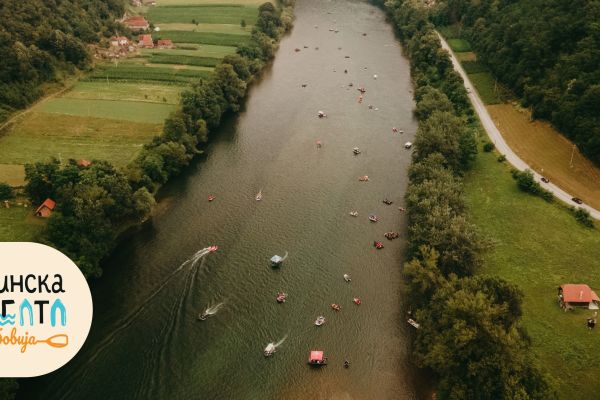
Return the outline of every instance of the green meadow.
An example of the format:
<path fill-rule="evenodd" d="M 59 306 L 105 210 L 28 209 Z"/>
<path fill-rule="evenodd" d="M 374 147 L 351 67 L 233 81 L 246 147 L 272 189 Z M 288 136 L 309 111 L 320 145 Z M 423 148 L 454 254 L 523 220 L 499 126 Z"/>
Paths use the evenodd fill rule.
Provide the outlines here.
<path fill-rule="evenodd" d="M 598 292 L 600 288 L 600 276 L 598 270 L 600 259 L 600 230 L 587 228 L 577 222 L 567 207 L 557 203 L 551 204 L 519 190 L 509 171 L 509 166 L 496 160 L 498 154 L 481 152 L 474 168 L 465 178 L 465 190 L 470 216 L 485 236 L 493 242 L 493 248 L 485 255 L 485 266 L 481 274 L 497 275 L 517 285 L 524 292 L 523 312 L 523 322 L 531 338 L 534 351 L 541 365 L 556 383 L 561 398 L 567 399 L 577 392 L 577 398 L 596 398 L 600 385 L 596 380 L 597 370 L 600 366 L 600 330 L 588 331 L 585 320 L 592 315 L 592 310 L 580 309 L 566 313 L 557 306 L 557 287 L 564 283 L 585 283 Z"/>
<path fill-rule="evenodd" d="M 207 32 L 176 31 L 178 30 L 170 31 L 162 31 L 153 33 L 154 39 L 165 38 L 172 39 L 174 43 L 184 43 L 216 45 L 221 46 L 237 46 L 249 43 L 250 41 L 250 36 L 245 34 L 231 34 Z"/>
<path fill-rule="evenodd" d="M 258 13 L 258 7 L 232 4 L 200 4 L 196 5 L 158 6 L 149 9 L 145 17 L 159 27 L 161 23 L 195 23 L 193 22 L 208 24 L 240 24 L 241 20 L 245 20 L 248 25 L 254 25 L 257 19 Z"/>

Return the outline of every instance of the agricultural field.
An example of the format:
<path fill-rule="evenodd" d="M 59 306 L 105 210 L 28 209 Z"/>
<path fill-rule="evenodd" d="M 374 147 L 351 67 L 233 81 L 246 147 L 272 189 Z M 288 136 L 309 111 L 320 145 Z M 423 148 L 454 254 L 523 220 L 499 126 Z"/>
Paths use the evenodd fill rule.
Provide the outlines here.
<path fill-rule="evenodd" d="M 254 25 L 258 16 L 258 7 L 253 5 L 229 4 L 207 4 L 185 5 L 176 5 L 172 6 L 162 5 L 159 0 L 158 6 L 149 9 L 146 18 L 157 26 L 164 23 L 186 23 L 221 24 L 240 25 L 241 21 L 245 20 L 248 25 Z"/>
<path fill-rule="evenodd" d="M 204 45 L 205 44 L 223 46 L 229 46 L 233 47 L 249 43 L 250 39 L 250 36 L 245 34 L 235 34 L 206 32 L 197 32 L 185 31 L 161 31 L 153 34 L 153 38 L 156 40 L 161 38 L 166 39 L 170 39 L 177 43 L 188 43 Z"/>
<path fill-rule="evenodd" d="M 567 138 L 560 134 L 547 122 L 536 120 L 530 121 L 528 110 L 518 109 L 514 104 L 499 104 L 486 107 L 509 146 L 526 162 L 534 169 L 548 178 L 566 191 L 575 195 L 594 208 L 600 209 L 600 169 L 580 153 Z M 571 154 L 573 158 L 571 165 Z"/>
<path fill-rule="evenodd" d="M 595 229 L 585 227 L 577 222 L 567 207 L 559 203 L 548 203 L 541 199 L 520 191 L 509 173 L 510 166 L 496 161 L 498 154 L 480 152 L 474 168 L 465 178 L 465 192 L 471 220 L 493 244 L 493 248 L 485 254 L 485 265 L 481 273 L 499 276 L 518 286 L 524 294 L 523 307 L 523 323 L 531 338 L 534 352 L 540 364 L 556 383 L 560 398 L 569 399 L 577 392 L 577 398 L 596 398 L 600 385 L 597 381 L 596 372 L 600 366 L 599 330 L 588 331 L 585 320 L 592 315 L 592 311 L 581 309 L 566 313 L 557 306 L 557 287 L 564 283 L 585 283 L 597 292 L 600 288 L 600 276 L 597 272 L 600 258 L 600 233 L 597 222 Z"/>
<path fill-rule="evenodd" d="M 44 220 L 34 217 L 32 211 L 31 207 L 26 207 L 14 205 L 9 208 L 0 207 L 0 241 L 35 241 L 41 232 L 45 224 Z"/>

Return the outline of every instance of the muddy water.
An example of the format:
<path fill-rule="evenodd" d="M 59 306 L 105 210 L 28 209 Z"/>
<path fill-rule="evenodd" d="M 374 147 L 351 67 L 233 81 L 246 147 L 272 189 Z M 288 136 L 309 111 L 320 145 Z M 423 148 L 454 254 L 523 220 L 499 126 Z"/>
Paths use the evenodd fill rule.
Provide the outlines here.
<path fill-rule="evenodd" d="M 162 201 L 154 220 L 120 246 L 105 266 L 105 276 L 93 285 L 95 312 L 91 334 L 81 353 L 68 365 L 50 376 L 23 382 L 22 398 L 64 399 L 177 399 L 418 399 L 420 384 L 407 357 L 408 328 L 403 323 L 400 268 L 404 246 L 405 217 L 398 209 L 402 204 L 410 155 L 402 146 L 415 135 L 409 66 L 381 11 L 364 2 L 341 0 L 297 0 L 295 29 L 283 40 L 272 68 L 252 88 L 243 113 L 227 122 L 208 147 L 205 156 L 162 190 Z M 324 350 L 330 365 L 320 369 L 309 368 L 306 361 L 310 349 Z M 225 303 L 216 315 L 201 323 L 196 317 L 201 310 L 221 302 Z M 196 262 L 186 262 L 199 250 L 215 243 L 220 249 Z M 288 335 L 272 358 L 263 357 L 263 347 Z M 270 256 L 290 253 L 280 270 L 269 267 Z M 382 235 L 389 230 L 401 231 L 401 239 L 389 242 Z M 287 303 L 276 304 L 277 291 L 287 292 Z M 328 320 L 321 328 L 312 323 L 320 314 Z M 367 90 L 361 104 L 357 87 L 364 85 Z M 372 241 L 382 240 L 386 248 L 376 251 Z M 367 218 L 370 213 L 378 214 L 380 221 L 372 224 Z M 341 304 L 341 312 L 332 311 L 330 303 Z M 343 273 L 352 274 L 352 283 L 345 283 Z M 363 299 L 360 307 L 352 303 L 354 296 Z M 262 188 L 263 199 L 259 203 L 254 196 Z M 381 202 L 386 197 L 395 202 L 390 207 Z M 403 135 L 391 132 L 394 126 L 405 131 Z M 369 175 L 369 182 L 358 182 L 361 175 Z M 351 362 L 351 368 L 343 369 L 344 358 Z M 349 216 L 351 209 L 360 212 L 357 218 Z M 217 200 L 208 203 L 207 195 L 214 194 Z M 320 109 L 329 117 L 316 118 Z M 356 145 L 363 154 L 351 154 Z"/>

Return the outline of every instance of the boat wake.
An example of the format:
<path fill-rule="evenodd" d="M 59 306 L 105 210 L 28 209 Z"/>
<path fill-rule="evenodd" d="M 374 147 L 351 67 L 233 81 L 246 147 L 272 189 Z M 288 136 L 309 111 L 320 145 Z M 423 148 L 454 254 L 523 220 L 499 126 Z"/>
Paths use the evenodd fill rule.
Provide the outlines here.
<path fill-rule="evenodd" d="M 140 314 L 147 308 L 150 303 L 169 283 L 173 278 L 187 266 L 194 268 L 201 259 L 208 254 L 215 251 L 213 246 L 199 250 L 181 264 L 170 274 L 164 280 L 149 296 L 146 300 L 142 303 L 131 313 L 127 316 L 120 319 L 115 328 L 97 345 L 96 349 L 86 360 L 85 365 L 91 365 L 97 358 L 101 354 L 106 350 L 123 331 L 132 325 Z M 68 388 L 74 387 L 71 383 L 74 379 L 81 380 L 81 375 L 86 376 L 90 371 L 86 368 L 79 368 L 80 374 L 72 374 L 69 380 L 62 384 Z M 58 391 L 63 393 L 62 398 L 67 398 L 71 391 L 70 389 Z"/>
<path fill-rule="evenodd" d="M 214 316 L 225 303 L 226 302 L 222 302 L 218 304 L 213 306 L 209 305 L 205 310 L 203 314 L 204 315 L 207 317 L 212 316 Z"/>
<path fill-rule="evenodd" d="M 286 251 L 284 255 L 280 261 L 282 262 L 286 260 L 288 256 L 288 252 Z"/>

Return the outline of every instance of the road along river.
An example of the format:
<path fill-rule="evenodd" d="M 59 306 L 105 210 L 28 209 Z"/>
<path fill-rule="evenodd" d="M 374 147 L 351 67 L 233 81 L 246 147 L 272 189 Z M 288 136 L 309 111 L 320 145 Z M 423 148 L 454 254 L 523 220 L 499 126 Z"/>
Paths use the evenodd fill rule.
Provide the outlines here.
<path fill-rule="evenodd" d="M 274 63 L 250 92 L 245 109 L 217 132 L 202 158 L 163 189 L 155 218 L 140 231 L 122 243 L 105 265 L 105 275 L 93 285 L 95 312 L 91 333 L 81 353 L 69 364 L 50 376 L 22 381 L 21 398 L 64 399 L 416 399 L 423 385 L 409 361 L 407 348 L 410 331 L 402 316 L 401 264 L 405 240 L 405 216 L 401 211 L 411 153 L 402 146 L 415 135 L 409 65 L 381 11 L 365 2 L 342 0 L 297 0 L 295 29 L 282 42 Z M 324 350 L 330 364 L 320 369 L 310 368 L 307 361 L 310 349 Z M 270 359 L 263 356 L 265 345 L 287 337 Z M 196 320 L 201 310 L 223 303 L 216 313 L 205 321 Z M 270 268 L 270 257 L 290 252 L 281 269 Z M 400 231 L 400 239 L 388 242 L 383 235 L 386 231 Z M 279 304 L 274 300 L 279 291 L 287 292 L 287 302 Z M 199 250 L 217 244 L 220 250 L 205 255 Z M 313 323 L 318 315 L 325 315 L 326 323 L 318 328 Z M 372 245 L 375 240 L 383 241 L 385 248 L 377 251 Z M 381 218 L 375 224 L 367 219 L 372 212 Z M 332 311 L 331 303 L 341 304 L 341 312 Z M 357 87 L 366 88 L 361 104 Z M 350 284 L 343 280 L 345 272 L 353 277 Z M 353 304 L 354 296 L 363 299 L 360 306 Z M 263 199 L 256 202 L 255 195 L 262 189 Z M 369 182 L 358 182 L 362 175 L 369 175 Z M 395 202 L 391 205 L 382 204 L 384 197 Z M 350 369 L 343 368 L 345 358 L 351 362 Z M 359 147 L 362 153 L 354 156 L 353 147 Z M 213 202 L 206 201 L 209 194 L 217 196 Z M 317 118 L 319 109 L 328 117 Z M 405 133 L 392 133 L 393 126 Z M 348 214 L 357 209 L 357 218 Z"/>

